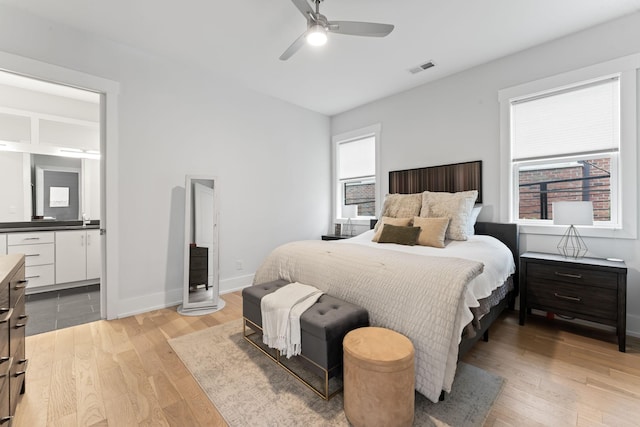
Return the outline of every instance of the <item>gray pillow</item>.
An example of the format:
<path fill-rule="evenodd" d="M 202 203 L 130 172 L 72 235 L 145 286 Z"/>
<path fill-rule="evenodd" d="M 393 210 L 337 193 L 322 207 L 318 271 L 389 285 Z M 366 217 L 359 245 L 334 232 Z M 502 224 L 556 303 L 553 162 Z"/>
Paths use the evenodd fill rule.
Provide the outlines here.
<path fill-rule="evenodd" d="M 389 224 L 385 224 L 377 243 L 393 243 L 412 246 L 416 244 L 419 235 L 421 230 L 420 227 L 402 226 L 397 226 Z"/>

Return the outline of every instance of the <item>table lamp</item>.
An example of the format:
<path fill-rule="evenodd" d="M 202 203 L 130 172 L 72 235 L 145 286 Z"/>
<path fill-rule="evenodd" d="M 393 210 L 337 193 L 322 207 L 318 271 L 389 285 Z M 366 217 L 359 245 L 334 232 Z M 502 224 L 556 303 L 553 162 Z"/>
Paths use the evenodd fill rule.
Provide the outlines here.
<path fill-rule="evenodd" d="M 353 225 L 350 219 L 357 217 L 357 205 L 344 205 L 342 208 L 342 216 L 347 218 L 347 221 L 345 225 L 345 229 L 344 234 L 350 236 L 354 235 Z"/>
<path fill-rule="evenodd" d="M 569 225 L 569 227 L 561 239 L 557 246 L 559 252 L 564 256 L 568 258 L 582 258 L 587 252 L 587 247 L 574 225 L 593 225 L 593 206 L 591 201 L 562 201 L 553 203 L 553 221 L 554 225 Z"/>

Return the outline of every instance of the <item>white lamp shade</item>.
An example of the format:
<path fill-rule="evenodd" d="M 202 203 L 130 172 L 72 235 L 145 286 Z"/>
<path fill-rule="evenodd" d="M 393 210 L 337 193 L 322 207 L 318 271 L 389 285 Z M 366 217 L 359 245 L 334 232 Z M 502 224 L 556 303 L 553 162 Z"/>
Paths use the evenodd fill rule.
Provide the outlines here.
<path fill-rule="evenodd" d="M 357 217 L 357 205 L 343 205 L 342 210 L 342 217 L 345 218 L 353 218 Z"/>
<path fill-rule="evenodd" d="M 591 201 L 562 201 L 562 202 L 553 202 L 553 221 L 554 225 L 593 225 L 593 205 Z"/>

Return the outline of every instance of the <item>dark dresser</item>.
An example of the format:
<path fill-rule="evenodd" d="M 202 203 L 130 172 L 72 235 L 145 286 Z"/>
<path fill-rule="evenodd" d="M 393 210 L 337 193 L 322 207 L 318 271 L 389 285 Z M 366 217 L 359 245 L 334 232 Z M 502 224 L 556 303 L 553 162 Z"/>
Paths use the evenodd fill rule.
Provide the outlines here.
<path fill-rule="evenodd" d="M 627 269 L 624 261 L 613 261 L 595 258 L 567 258 L 560 255 L 532 252 L 526 252 L 520 256 L 520 325 L 524 325 L 527 313 L 533 308 L 561 315 L 590 321 L 615 327 L 618 340 L 619 351 L 624 352 L 626 347 L 626 289 Z"/>
<path fill-rule="evenodd" d="M 208 290 L 208 247 L 203 247 L 191 246 L 190 249 L 189 276 L 189 287 L 196 287 L 199 285 L 205 285 L 206 290 Z"/>
<path fill-rule="evenodd" d="M 27 282 L 25 278 L 25 262 L 23 254 L 0 256 L 0 411 L 0 425 L 10 425 L 16 410 L 19 395 L 25 391 L 25 377 L 27 366 L 27 360 L 25 356 L 25 331 L 28 316 L 25 311 L 25 290 Z"/>

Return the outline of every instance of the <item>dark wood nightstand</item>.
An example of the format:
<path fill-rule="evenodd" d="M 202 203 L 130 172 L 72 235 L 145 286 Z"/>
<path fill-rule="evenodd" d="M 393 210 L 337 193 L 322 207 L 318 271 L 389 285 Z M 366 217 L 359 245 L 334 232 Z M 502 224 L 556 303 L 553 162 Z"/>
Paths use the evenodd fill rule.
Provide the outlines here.
<path fill-rule="evenodd" d="M 624 352 L 626 348 L 626 287 L 627 269 L 624 262 L 593 258 L 566 258 L 560 255 L 531 252 L 526 252 L 520 256 L 520 325 L 524 325 L 527 314 L 532 308 L 616 327 L 618 339 L 619 351 Z"/>
<path fill-rule="evenodd" d="M 322 234 L 321 239 L 327 241 L 332 240 L 336 240 L 347 239 L 351 237 L 352 236 L 347 236 L 331 234 L 329 235 L 323 235 Z"/>

